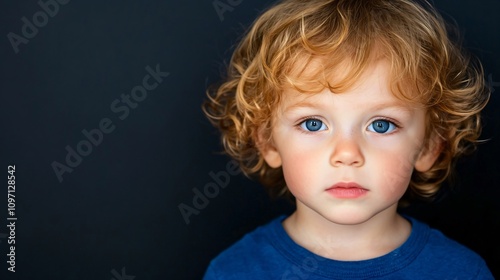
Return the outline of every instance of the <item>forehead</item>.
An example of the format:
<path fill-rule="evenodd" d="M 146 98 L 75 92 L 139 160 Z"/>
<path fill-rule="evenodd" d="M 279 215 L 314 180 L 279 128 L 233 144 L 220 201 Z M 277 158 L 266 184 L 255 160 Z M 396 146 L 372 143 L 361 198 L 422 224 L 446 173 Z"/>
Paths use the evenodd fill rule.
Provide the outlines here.
<path fill-rule="evenodd" d="M 351 58 L 345 57 L 332 64 L 328 57 L 305 57 L 297 60 L 289 69 L 281 91 L 280 104 L 289 105 L 292 99 L 296 102 L 303 102 L 315 95 L 327 91 L 336 94 L 363 92 L 368 92 L 370 95 L 362 95 L 366 102 L 383 103 L 391 100 L 402 105 L 415 106 L 420 106 L 419 97 L 416 87 L 412 86 L 394 73 L 393 67 L 390 60 L 380 55 L 374 56 L 368 61 L 362 64 L 354 63 Z"/>

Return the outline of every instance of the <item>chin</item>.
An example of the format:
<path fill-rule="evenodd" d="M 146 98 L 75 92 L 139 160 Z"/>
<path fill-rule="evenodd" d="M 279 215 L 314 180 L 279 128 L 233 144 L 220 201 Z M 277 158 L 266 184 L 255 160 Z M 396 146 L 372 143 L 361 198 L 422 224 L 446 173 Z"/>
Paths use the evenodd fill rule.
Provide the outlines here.
<path fill-rule="evenodd" d="M 369 220 L 369 219 L 374 216 L 363 213 L 362 213 L 358 211 L 336 211 L 335 213 L 321 214 L 325 219 L 332 223 L 342 225 L 358 225 L 363 223 Z"/>

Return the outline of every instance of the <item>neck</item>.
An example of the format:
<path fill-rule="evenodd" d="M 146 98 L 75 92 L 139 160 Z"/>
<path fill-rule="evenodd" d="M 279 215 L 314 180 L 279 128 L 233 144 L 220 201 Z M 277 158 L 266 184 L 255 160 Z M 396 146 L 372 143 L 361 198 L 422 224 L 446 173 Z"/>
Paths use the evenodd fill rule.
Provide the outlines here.
<path fill-rule="evenodd" d="M 283 223 L 284 228 L 292 239 L 301 246 L 316 254 L 327 258 L 348 261 L 370 259 L 384 255 L 392 251 L 402 245 L 407 239 L 411 232 L 411 224 L 397 213 L 397 205 L 392 206 L 361 223 L 355 224 L 341 224 L 333 222 L 322 216 L 313 210 L 298 203 L 296 211 L 288 218 Z"/>

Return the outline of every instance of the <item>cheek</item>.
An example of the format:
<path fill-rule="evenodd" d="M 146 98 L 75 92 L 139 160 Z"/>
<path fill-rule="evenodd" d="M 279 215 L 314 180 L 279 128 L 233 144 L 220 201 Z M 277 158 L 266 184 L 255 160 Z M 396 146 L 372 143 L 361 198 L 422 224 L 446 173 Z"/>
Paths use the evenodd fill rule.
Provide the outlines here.
<path fill-rule="evenodd" d="M 304 170 L 302 165 L 298 164 L 299 160 L 289 161 L 283 162 L 283 173 L 287 187 L 292 194 L 296 197 L 301 197 L 305 195 L 306 189 L 306 183 L 309 178 L 307 178 L 308 174 L 307 170 Z"/>
<path fill-rule="evenodd" d="M 410 156 L 406 157 L 399 155 L 394 155 L 390 156 L 386 156 L 384 162 L 380 165 L 383 169 L 381 173 L 382 174 L 381 178 L 382 182 L 386 187 L 387 193 L 401 193 L 401 194 L 405 192 L 409 184 L 413 170 L 413 162 Z"/>
<path fill-rule="evenodd" d="M 322 166 L 318 163 L 322 162 L 321 155 L 322 154 L 320 149 L 297 149 L 296 145 L 295 148 L 291 147 L 288 148 L 286 153 L 281 153 L 282 157 L 282 163 L 283 173 L 288 187 L 293 194 L 297 196 L 305 190 L 307 186 L 312 184 L 319 179 L 322 172 Z"/>
<path fill-rule="evenodd" d="M 289 179 L 288 178 L 296 180 L 298 178 L 302 177 L 307 176 L 310 165 L 309 156 L 305 155 L 294 153 L 296 154 L 289 155 L 283 159 L 283 170 L 285 178 Z"/>

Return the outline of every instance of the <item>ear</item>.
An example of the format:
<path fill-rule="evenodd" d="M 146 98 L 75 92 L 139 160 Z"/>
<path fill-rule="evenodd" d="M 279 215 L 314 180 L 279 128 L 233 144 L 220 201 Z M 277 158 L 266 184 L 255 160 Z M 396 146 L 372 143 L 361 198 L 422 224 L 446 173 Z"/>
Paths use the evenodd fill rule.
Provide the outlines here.
<path fill-rule="evenodd" d="M 439 156 L 442 150 L 442 141 L 437 134 L 433 133 L 432 137 L 429 137 L 429 141 L 428 146 L 423 148 L 420 152 L 415 163 L 415 169 L 420 172 L 425 172 L 429 170 L 433 165 Z"/>
<path fill-rule="evenodd" d="M 259 129 L 257 135 L 257 142 L 256 140 L 258 150 L 268 165 L 273 168 L 277 168 L 281 166 L 282 162 L 280 154 L 274 145 L 272 140 L 267 139 L 264 134 L 264 129 Z"/>

